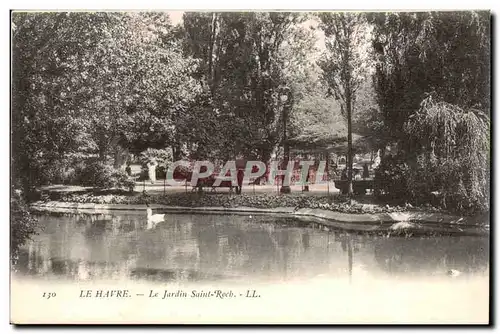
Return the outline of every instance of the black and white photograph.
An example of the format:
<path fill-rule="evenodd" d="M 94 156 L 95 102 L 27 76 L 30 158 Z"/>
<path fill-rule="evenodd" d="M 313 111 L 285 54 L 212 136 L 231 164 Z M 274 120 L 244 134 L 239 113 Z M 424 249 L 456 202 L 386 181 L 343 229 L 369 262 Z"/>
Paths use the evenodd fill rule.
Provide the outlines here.
<path fill-rule="evenodd" d="M 490 230 L 492 149 L 491 48 L 492 13 L 488 10 L 369 11 L 221 10 L 24 10 L 10 10 L 10 323 L 14 325 L 63 324 L 141 324 L 145 325 L 208 324 L 318 324 L 345 325 L 490 324 Z"/>

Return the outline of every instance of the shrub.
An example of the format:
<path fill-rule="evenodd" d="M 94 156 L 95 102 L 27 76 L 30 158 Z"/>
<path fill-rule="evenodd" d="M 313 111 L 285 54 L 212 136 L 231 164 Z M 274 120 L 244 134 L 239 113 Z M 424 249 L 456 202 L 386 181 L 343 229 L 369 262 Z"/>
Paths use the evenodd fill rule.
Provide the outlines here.
<path fill-rule="evenodd" d="M 19 247 L 25 243 L 33 235 L 37 233 L 38 226 L 35 218 L 30 213 L 27 205 L 20 191 L 11 186 L 10 214 L 10 234 L 11 255 L 15 258 L 17 254 Z"/>
<path fill-rule="evenodd" d="M 122 188 L 126 189 L 131 192 L 134 190 L 135 186 L 135 181 L 131 178 L 129 177 L 125 171 L 119 170 L 114 170 L 113 174 L 112 174 L 111 178 L 115 188 Z"/>
<path fill-rule="evenodd" d="M 154 161 L 158 164 L 155 169 L 156 179 L 164 179 L 166 176 L 166 170 L 173 160 L 172 156 L 171 149 L 155 149 L 149 148 L 139 154 L 139 160 L 142 166 L 141 170 L 140 181 L 149 179 L 148 172 L 148 163 Z"/>
<path fill-rule="evenodd" d="M 139 157 L 139 161 L 140 159 L 142 165 L 146 165 L 150 161 L 154 160 L 156 161 L 158 165 L 167 166 L 169 166 L 172 162 L 172 154 L 170 149 L 154 149 L 148 148 L 148 149 L 140 153 Z"/>
<path fill-rule="evenodd" d="M 490 119 L 483 111 L 471 109 L 463 109 L 458 106 L 443 102 L 434 101 L 432 96 L 423 101 L 419 110 L 413 115 L 405 125 L 405 129 L 411 140 L 413 154 L 409 159 L 412 163 L 409 186 L 413 191 L 413 197 L 419 197 L 424 196 L 430 192 L 434 193 L 439 201 L 439 205 L 448 209 L 460 211 L 489 211 L 490 128 Z"/>
<path fill-rule="evenodd" d="M 375 186 L 376 195 L 387 200 L 402 200 L 409 197 L 407 185 L 408 181 L 408 166 L 404 161 L 402 156 L 388 156 L 382 159 L 380 166 L 375 171 Z"/>
<path fill-rule="evenodd" d="M 467 110 L 444 102 L 436 102 L 430 97 L 423 101 L 420 109 L 410 117 L 405 126 L 405 130 L 410 138 L 408 152 L 396 157 L 385 157 L 376 173 L 375 181 L 378 195 L 388 199 L 410 200 L 419 204 L 428 204 L 463 213 L 485 212 L 489 210 L 490 118 L 483 112 L 471 109 Z"/>
<path fill-rule="evenodd" d="M 125 171 L 118 170 L 109 165 L 97 160 L 89 160 L 87 163 L 78 167 L 75 173 L 77 182 L 81 185 L 86 186 L 90 186 L 99 189 L 124 188 L 132 192 L 135 186 L 135 182 L 127 175 Z"/>
<path fill-rule="evenodd" d="M 72 174 L 71 163 L 70 159 L 65 158 L 60 160 L 54 160 L 38 161 L 39 163 L 35 165 L 30 167 L 30 171 L 31 177 L 29 183 L 33 185 L 56 184 L 66 184 L 72 182 Z"/>
<path fill-rule="evenodd" d="M 156 178 L 161 180 L 166 178 L 166 171 L 167 171 L 166 167 L 161 165 L 157 165 L 155 168 L 155 172 Z M 139 176 L 138 181 L 150 180 L 149 179 L 149 173 L 148 166 L 146 165 L 142 165 L 141 168 L 141 172 Z"/>

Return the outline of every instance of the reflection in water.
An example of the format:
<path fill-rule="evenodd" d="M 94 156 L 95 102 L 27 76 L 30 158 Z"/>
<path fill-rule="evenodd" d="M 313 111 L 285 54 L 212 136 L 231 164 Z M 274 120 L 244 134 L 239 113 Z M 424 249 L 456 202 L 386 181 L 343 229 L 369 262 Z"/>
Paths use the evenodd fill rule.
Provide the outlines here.
<path fill-rule="evenodd" d="M 444 276 L 452 269 L 471 275 L 486 275 L 489 267 L 488 239 L 474 237 L 391 238 L 326 230 L 317 224 L 310 224 L 304 221 L 260 216 L 251 218 L 235 215 L 167 215 L 165 221 L 148 230 L 146 217 L 141 215 L 41 215 L 38 220 L 45 226 L 44 231 L 22 249 L 18 265 L 18 272 L 28 276 L 64 278 L 74 280 L 125 279 L 184 282 L 189 281 L 225 281 L 246 282 L 300 279 L 321 276 L 344 278 L 350 281 L 362 273 L 382 278 L 403 276 L 414 279 L 419 276 L 426 277 L 440 275 Z"/>

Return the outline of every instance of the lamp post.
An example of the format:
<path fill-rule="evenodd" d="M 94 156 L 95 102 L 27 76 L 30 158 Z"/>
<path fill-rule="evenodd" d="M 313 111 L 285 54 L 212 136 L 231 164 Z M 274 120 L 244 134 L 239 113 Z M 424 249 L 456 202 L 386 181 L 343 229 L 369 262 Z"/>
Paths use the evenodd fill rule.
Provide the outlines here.
<path fill-rule="evenodd" d="M 287 123 L 288 113 L 290 105 L 289 96 L 289 91 L 290 90 L 286 89 L 285 93 L 280 96 L 281 101 L 283 105 L 283 142 L 284 154 L 283 165 L 286 170 L 289 161 L 290 151 L 287 139 Z M 281 188 L 279 193 L 290 193 L 291 189 L 289 185 L 285 186 L 284 183 L 285 179 L 285 175 L 283 175 L 283 180 Z"/>

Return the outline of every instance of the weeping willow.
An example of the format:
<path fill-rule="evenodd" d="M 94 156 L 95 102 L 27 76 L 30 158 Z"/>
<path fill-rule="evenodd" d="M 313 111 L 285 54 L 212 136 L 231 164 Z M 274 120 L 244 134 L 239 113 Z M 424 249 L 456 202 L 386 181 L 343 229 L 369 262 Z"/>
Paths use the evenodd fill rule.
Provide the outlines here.
<path fill-rule="evenodd" d="M 405 130 L 410 138 L 412 158 L 409 164 L 408 187 L 409 191 L 414 198 L 421 198 L 431 194 L 440 200 L 440 205 L 446 208 L 462 211 L 484 211 L 489 209 L 490 123 L 490 119 L 484 112 L 474 109 L 463 109 L 458 106 L 443 102 L 436 101 L 429 97 L 422 102 L 419 110 L 411 116 L 405 126 Z"/>

